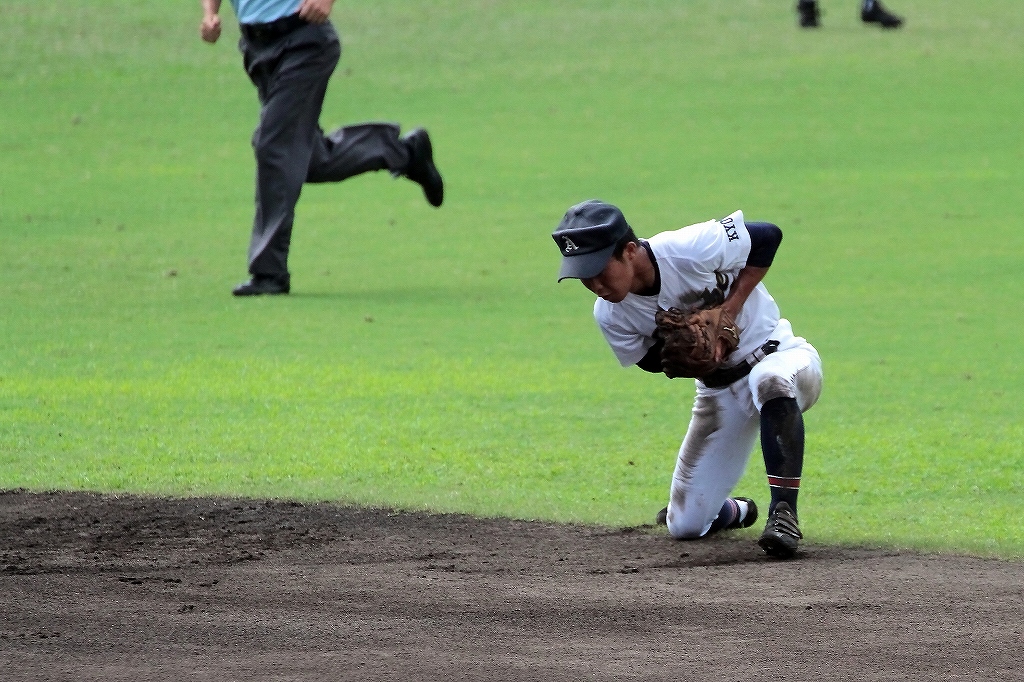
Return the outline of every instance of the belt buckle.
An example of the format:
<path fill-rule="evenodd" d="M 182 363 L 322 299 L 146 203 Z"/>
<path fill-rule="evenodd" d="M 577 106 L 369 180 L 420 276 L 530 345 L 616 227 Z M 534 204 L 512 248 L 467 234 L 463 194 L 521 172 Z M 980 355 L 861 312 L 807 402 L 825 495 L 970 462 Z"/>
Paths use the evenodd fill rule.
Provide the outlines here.
<path fill-rule="evenodd" d="M 746 362 L 752 365 L 756 364 L 763 360 L 764 358 L 773 353 L 778 349 L 780 342 L 776 340 L 769 340 L 756 349 L 746 358 Z"/>

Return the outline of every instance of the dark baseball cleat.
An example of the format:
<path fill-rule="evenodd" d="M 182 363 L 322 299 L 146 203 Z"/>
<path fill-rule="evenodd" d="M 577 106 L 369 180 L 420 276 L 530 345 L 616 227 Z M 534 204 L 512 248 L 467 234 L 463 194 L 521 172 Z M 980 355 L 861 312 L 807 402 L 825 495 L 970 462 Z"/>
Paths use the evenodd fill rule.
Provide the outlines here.
<path fill-rule="evenodd" d="M 779 502 L 771 513 L 765 529 L 759 539 L 757 544 L 770 556 L 782 559 L 787 559 L 794 556 L 798 548 L 799 540 L 803 538 L 795 515 L 787 502 Z"/>
<path fill-rule="evenodd" d="M 799 17 L 799 26 L 805 28 L 814 28 L 820 25 L 819 20 L 820 12 L 816 0 L 799 0 L 797 6 L 797 10 Z"/>
<path fill-rule="evenodd" d="M 725 527 L 724 530 L 736 529 L 749 527 L 757 521 L 758 515 L 758 509 L 755 502 L 752 499 L 744 497 L 737 497 L 733 500 L 745 502 L 747 506 L 747 511 L 745 515 L 728 526 Z"/>
<path fill-rule="evenodd" d="M 288 281 L 283 281 L 277 278 L 262 276 L 253 276 L 250 280 L 235 287 L 232 291 L 233 296 L 248 296 L 288 294 L 290 290 L 290 285 Z"/>
<path fill-rule="evenodd" d="M 868 23 L 876 23 L 880 24 L 882 28 L 899 28 L 903 23 L 903 19 L 887 11 L 878 0 L 872 2 L 866 3 L 862 6 L 861 17 L 863 22 Z"/>
<path fill-rule="evenodd" d="M 417 128 L 402 137 L 402 141 L 407 145 L 410 157 L 408 166 L 404 174 L 409 179 L 421 185 L 427 201 L 434 207 L 440 207 L 443 202 L 444 190 L 443 180 L 433 161 L 431 141 L 426 130 L 422 128 Z"/>
<path fill-rule="evenodd" d="M 667 525 L 667 512 L 669 508 L 665 507 L 657 513 L 655 521 L 656 525 L 660 525 L 663 526 Z"/>

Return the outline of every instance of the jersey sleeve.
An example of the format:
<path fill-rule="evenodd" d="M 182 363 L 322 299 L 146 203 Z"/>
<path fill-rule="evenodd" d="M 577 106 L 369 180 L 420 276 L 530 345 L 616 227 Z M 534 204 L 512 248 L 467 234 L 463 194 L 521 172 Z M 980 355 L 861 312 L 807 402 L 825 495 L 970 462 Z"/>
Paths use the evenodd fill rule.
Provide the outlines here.
<path fill-rule="evenodd" d="M 595 319 L 607 342 L 623 367 L 629 367 L 641 361 L 655 342 L 654 338 L 643 333 L 630 323 L 626 317 L 617 314 L 613 305 L 599 298 L 595 303 L 594 312 Z"/>
<path fill-rule="evenodd" d="M 738 271 L 745 266 L 751 247 L 750 235 L 745 226 L 742 211 L 737 211 L 719 220 L 713 220 L 703 224 L 701 229 L 694 232 L 692 250 L 692 267 L 709 273 Z"/>

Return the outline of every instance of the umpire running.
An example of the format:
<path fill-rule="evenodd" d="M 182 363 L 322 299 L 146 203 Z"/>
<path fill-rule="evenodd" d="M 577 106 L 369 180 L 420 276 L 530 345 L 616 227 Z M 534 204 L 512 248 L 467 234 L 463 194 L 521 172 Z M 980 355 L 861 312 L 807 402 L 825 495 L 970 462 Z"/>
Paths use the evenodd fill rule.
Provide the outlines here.
<path fill-rule="evenodd" d="M 329 18 L 334 0 L 230 0 L 241 27 L 239 46 L 247 73 L 257 89 L 262 111 L 252 139 L 256 162 L 255 215 L 248 257 L 251 279 L 232 290 L 235 296 L 289 293 L 290 277 L 287 262 L 296 205 L 304 183 L 338 182 L 368 171 L 389 170 L 393 176 L 403 176 L 421 185 L 428 202 L 437 208 L 443 201 L 443 181 L 433 162 L 431 141 L 426 130 L 418 128 L 401 137 L 398 123 L 366 123 L 344 126 L 326 136 L 318 124 L 328 82 L 341 56 L 340 40 Z M 221 35 L 220 0 L 201 0 L 204 14 L 200 29 L 202 40 L 214 44 Z"/>

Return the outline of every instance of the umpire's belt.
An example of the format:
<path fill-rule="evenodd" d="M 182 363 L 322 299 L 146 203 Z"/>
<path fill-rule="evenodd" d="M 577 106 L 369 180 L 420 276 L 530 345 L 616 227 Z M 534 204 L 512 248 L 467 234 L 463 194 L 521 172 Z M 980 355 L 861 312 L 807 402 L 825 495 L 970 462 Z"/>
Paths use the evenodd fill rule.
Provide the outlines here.
<path fill-rule="evenodd" d="M 247 41 L 255 43 L 269 43 L 275 41 L 308 23 L 296 13 L 292 15 L 280 18 L 268 23 L 261 23 L 239 24 L 240 31 Z"/>
<path fill-rule="evenodd" d="M 748 375 L 754 366 L 768 355 L 775 352 L 781 343 L 776 340 L 769 340 L 749 355 L 737 365 L 731 367 L 719 369 L 699 379 L 707 388 L 720 388 L 731 384 Z"/>

